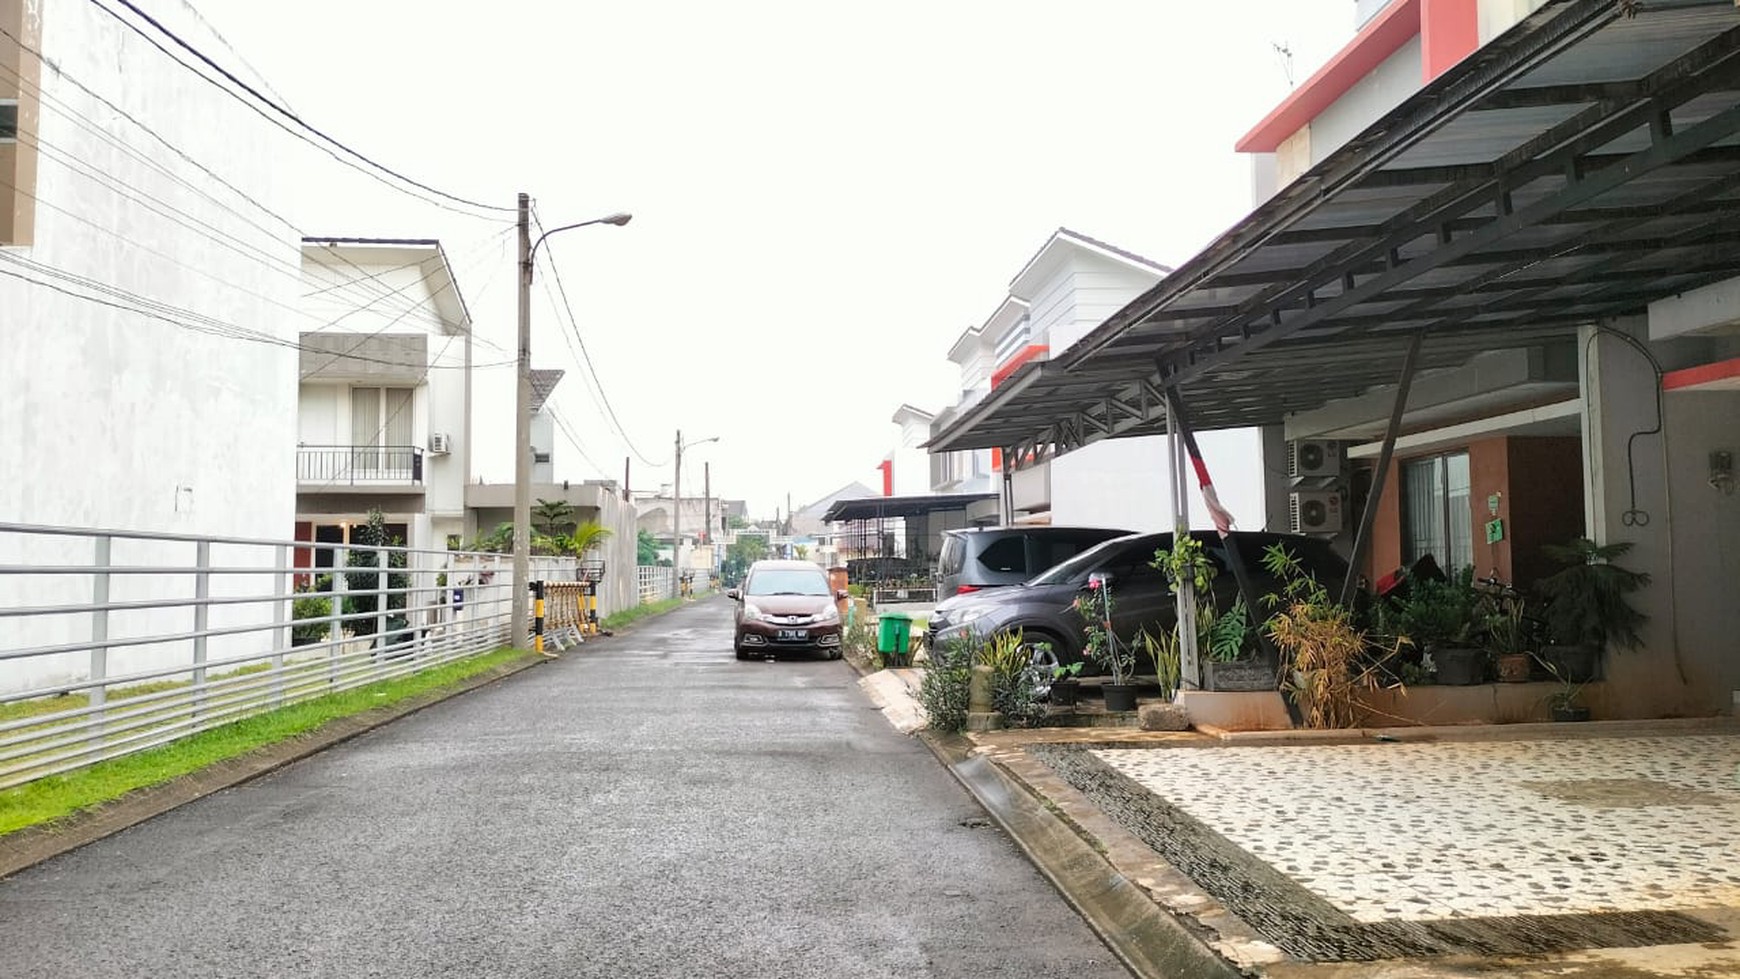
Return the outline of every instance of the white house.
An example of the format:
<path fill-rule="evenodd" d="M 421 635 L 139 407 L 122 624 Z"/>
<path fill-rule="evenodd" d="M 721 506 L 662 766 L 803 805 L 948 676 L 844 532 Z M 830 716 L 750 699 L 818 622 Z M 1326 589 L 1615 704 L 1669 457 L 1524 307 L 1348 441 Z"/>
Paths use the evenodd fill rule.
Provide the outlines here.
<path fill-rule="evenodd" d="M 961 365 L 962 401 L 938 414 L 931 430 L 940 434 L 1025 365 L 1056 357 L 1171 271 L 1167 266 L 1066 228 L 1057 229 L 1011 281 L 1007 295 L 984 323 L 965 331 L 950 350 L 950 359 Z M 1016 460 L 1009 475 L 1005 518 L 1018 523 L 1123 527 L 1137 532 L 1170 529 L 1173 522 L 1172 494 L 1165 473 L 1166 448 L 1161 435 L 1102 441 L 1056 458 Z M 1260 529 L 1268 523 L 1261 433 L 1253 429 L 1205 433 L 1200 443 L 1226 503 L 1242 527 Z M 933 489 L 939 492 L 1002 491 L 1005 463 L 1000 450 L 977 449 L 942 452 L 933 457 Z M 1211 525 L 1199 506 L 1192 514 L 1194 525 Z M 981 523 L 998 518 L 998 513 L 969 513 Z"/>
<path fill-rule="evenodd" d="M 296 238 L 238 192 L 285 208 L 285 183 L 259 118 L 130 33 L 97 5 L 0 0 L 0 329 L 7 341 L 0 363 L 0 454 L 8 473 L 0 483 L 0 522 L 283 539 L 293 520 L 299 270 Z M 73 576 L 0 576 L 0 606 L 90 602 L 91 581 Z M 90 540 L 0 534 L 0 563 L 75 564 L 93 561 Z M 0 691 L 19 691 L 86 675 L 88 656 L 74 653 L 0 665 Z M 35 617 L 7 629 L 0 650 L 89 640 L 90 626 L 83 616 Z M 116 541 L 113 562 L 192 564 L 195 545 Z M 150 600 L 189 588 L 186 579 L 134 575 L 111 591 L 111 601 Z M 218 50 L 220 44 L 188 8 L 170 3 L 153 12 L 194 45 Z M 116 672 L 187 659 L 185 646 L 137 647 L 110 665 Z M 134 621 L 140 629 L 183 632 L 188 624 L 141 611 Z M 210 613 L 213 629 L 253 612 L 221 606 Z M 218 636 L 209 652 L 221 656 L 225 638 Z"/>
<path fill-rule="evenodd" d="M 386 513 L 392 534 L 414 548 L 434 549 L 465 533 L 465 490 L 469 471 L 472 334 L 470 317 L 446 254 L 434 239 L 305 239 L 302 244 L 304 307 L 313 323 L 300 333 L 295 539 L 344 544 L 349 529 L 376 507 Z M 365 284 L 374 292 L 366 301 L 348 290 Z M 330 550 L 313 554 L 316 563 L 330 559 Z"/>

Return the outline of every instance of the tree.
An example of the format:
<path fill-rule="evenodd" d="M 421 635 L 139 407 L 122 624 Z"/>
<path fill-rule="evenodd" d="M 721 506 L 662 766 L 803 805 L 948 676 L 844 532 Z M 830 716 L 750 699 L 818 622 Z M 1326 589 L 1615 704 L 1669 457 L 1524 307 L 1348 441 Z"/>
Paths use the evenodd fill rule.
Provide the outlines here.
<path fill-rule="evenodd" d="M 764 536 L 740 533 L 736 541 L 729 545 L 725 557 L 721 563 L 721 575 L 728 582 L 738 582 L 747 573 L 748 567 L 756 561 L 768 557 L 768 538 Z"/>
<path fill-rule="evenodd" d="M 637 564 L 641 566 L 655 566 L 658 561 L 658 543 L 655 537 L 646 529 L 640 529 L 637 533 Z"/>
<path fill-rule="evenodd" d="M 588 552 L 601 545 L 614 534 L 611 530 L 594 521 L 587 521 L 577 525 L 572 535 L 564 539 L 564 549 L 575 557 L 584 558 Z"/>
<path fill-rule="evenodd" d="M 533 525 L 546 536 L 554 538 L 560 536 L 562 528 L 574 523 L 575 507 L 563 500 L 550 501 L 539 498 L 532 514 Z"/>
<path fill-rule="evenodd" d="M 344 626 L 357 636 L 370 636 L 378 631 L 379 619 L 372 614 L 380 611 L 380 552 L 371 548 L 390 546 L 403 547 L 401 539 L 389 539 L 384 515 L 377 507 L 369 511 L 366 523 L 353 528 L 346 560 L 345 582 L 348 592 L 344 604 L 344 614 L 360 616 L 346 621 Z M 387 628 L 389 634 L 399 633 L 408 627 L 409 621 L 405 612 L 408 596 L 404 590 L 410 587 L 409 574 L 391 572 L 406 567 L 406 554 L 402 550 L 387 552 L 386 588 L 393 591 L 386 596 Z M 393 635 L 391 641 L 402 641 L 408 637 Z"/>

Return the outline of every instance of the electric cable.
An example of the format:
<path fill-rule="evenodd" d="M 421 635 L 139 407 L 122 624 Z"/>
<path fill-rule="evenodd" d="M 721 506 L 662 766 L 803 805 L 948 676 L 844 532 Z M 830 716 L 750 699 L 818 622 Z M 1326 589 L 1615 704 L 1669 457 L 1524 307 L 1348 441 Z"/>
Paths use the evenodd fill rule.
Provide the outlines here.
<path fill-rule="evenodd" d="M 512 212 L 514 208 L 477 201 L 444 191 L 410 177 L 378 162 L 323 131 L 268 97 L 183 39 L 129 0 L 117 1 L 171 41 L 276 114 L 288 120 L 300 129 L 317 136 L 330 146 L 316 142 L 277 119 L 241 94 L 177 56 L 139 26 L 98 0 L 90 0 L 91 4 L 110 16 L 157 49 L 170 59 L 287 133 L 319 149 L 341 162 L 404 194 L 468 217 L 483 218 L 487 216 L 461 210 L 394 183 L 381 175 L 386 174 L 406 184 L 448 201 L 490 212 Z"/>
<path fill-rule="evenodd" d="M 656 463 L 646 456 L 627 434 L 609 399 L 586 348 L 553 255 L 553 247 L 546 242 L 545 253 L 545 262 L 557 287 L 563 309 L 566 313 L 568 326 L 578 344 L 581 361 L 593 383 L 592 389 L 595 390 L 605 412 L 628 448 L 646 465 L 659 468 L 670 463 Z M 542 235 L 544 229 L 533 205 L 532 217 Z"/>
<path fill-rule="evenodd" d="M 276 234 L 211 193 L 176 173 L 158 160 L 112 134 L 107 129 L 40 86 L 30 83 L 18 69 L 0 65 L 0 70 L 9 73 L 27 95 L 32 89 L 40 103 L 92 135 L 167 178 L 210 201 L 220 209 L 276 240 Z M 202 173 L 302 238 L 311 237 L 307 231 L 221 176 L 155 129 L 99 93 L 62 68 L 56 75 L 97 101 Z M 0 36 L 5 36 L 40 60 L 42 54 L 0 26 Z M 41 145 L 50 146 L 63 154 L 67 151 L 43 140 L 38 132 L 35 137 Z M 113 177 L 94 167 L 92 172 L 105 180 Z M 362 268 L 341 255 L 342 259 L 362 273 Z"/>
<path fill-rule="evenodd" d="M 1598 336 L 1609 335 L 1624 341 L 1647 360 L 1654 374 L 1654 395 L 1656 418 L 1654 427 L 1633 431 L 1626 442 L 1629 506 L 1621 515 L 1621 523 L 1625 526 L 1645 527 L 1650 523 L 1650 513 L 1637 506 L 1635 443 L 1638 438 L 1662 433 L 1664 418 L 1661 383 L 1664 372 L 1659 361 L 1643 343 L 1624 331 L 1598 325 L 1593 328 L 1584 350 L 1584 385 L 1587 390 L 1590 383 L 1588 371 L 1590 350 Z M 1591 473 L 1595 472 L 1591 462 L 1587 468 Z"/>

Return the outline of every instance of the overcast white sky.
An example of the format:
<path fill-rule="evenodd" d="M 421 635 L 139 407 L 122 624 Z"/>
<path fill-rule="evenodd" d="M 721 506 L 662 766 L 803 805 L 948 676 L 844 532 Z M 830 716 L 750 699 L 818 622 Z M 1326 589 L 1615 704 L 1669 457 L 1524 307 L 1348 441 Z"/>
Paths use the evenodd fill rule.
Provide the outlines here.
<path fill-rule="evenodd" d="M 800 506 L 855 478 L 868 483 L 896 437 L 890 417 L 902 401 L 935 411 L 956 400 L 958 376 L 945 353 L 961 331 L 990 315 L 1021 266 L 1060 224 L 1176 266 L 1250 209 L 1248 166 L 1231 145 L 1289 90 L 1277 42 L 1293 50 L 1293 77 L 1302 81 L 1353 33 L 1352 0 L 1051 0 L 896 0 L 872 5 L 796 0 L 617 2 L 359 0 L 194 0 L 196 7 L 304 118 L 390 166 L 443 189 L 508 205 L 526 190 L 549 226 L 629 210 L 630 226 L 584 228 L 550 239 L 587 348 L 630 441 L 661 469 L 634 460 L 635 488 L 667 483 L 673 436 L 722 438 L 685 454 L 684 487 L 699 493 L 701 462 L 712 463 L 715 494 L 749 499 L 754 516 L 771 516 L 789 495 Z M 315 159 L 299 172 L 298 223 L 319 235 L 441 237 L 455 263 L 481 339 L 480 362 L 512 356 L 515 318 L 511 242 L 483 245 L 501 227 L 433 208 Z M 569 369 L 555 399 L 596 466 L 566 441 L 557 448 L 558 478 L 619 477 L 630 447 L 601 415 L 540 283 L 534 293 L 534 366 Z M 479 378 L 476 426 L 479 474 L 494 482 L 511 480 L 512 370 L 496 368 Z"/>

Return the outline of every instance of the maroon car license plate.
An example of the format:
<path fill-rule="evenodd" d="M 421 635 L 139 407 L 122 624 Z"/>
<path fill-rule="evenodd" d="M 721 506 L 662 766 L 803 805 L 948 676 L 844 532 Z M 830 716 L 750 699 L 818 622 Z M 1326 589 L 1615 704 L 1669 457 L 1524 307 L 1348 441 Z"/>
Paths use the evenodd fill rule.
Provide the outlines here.
<path fill-rule="evenodd" d="M 776 639 L 779 641 L 805 641 L 809 639 L 809 631 L 805 629 L 781 629 L 777 631 Z"/>

